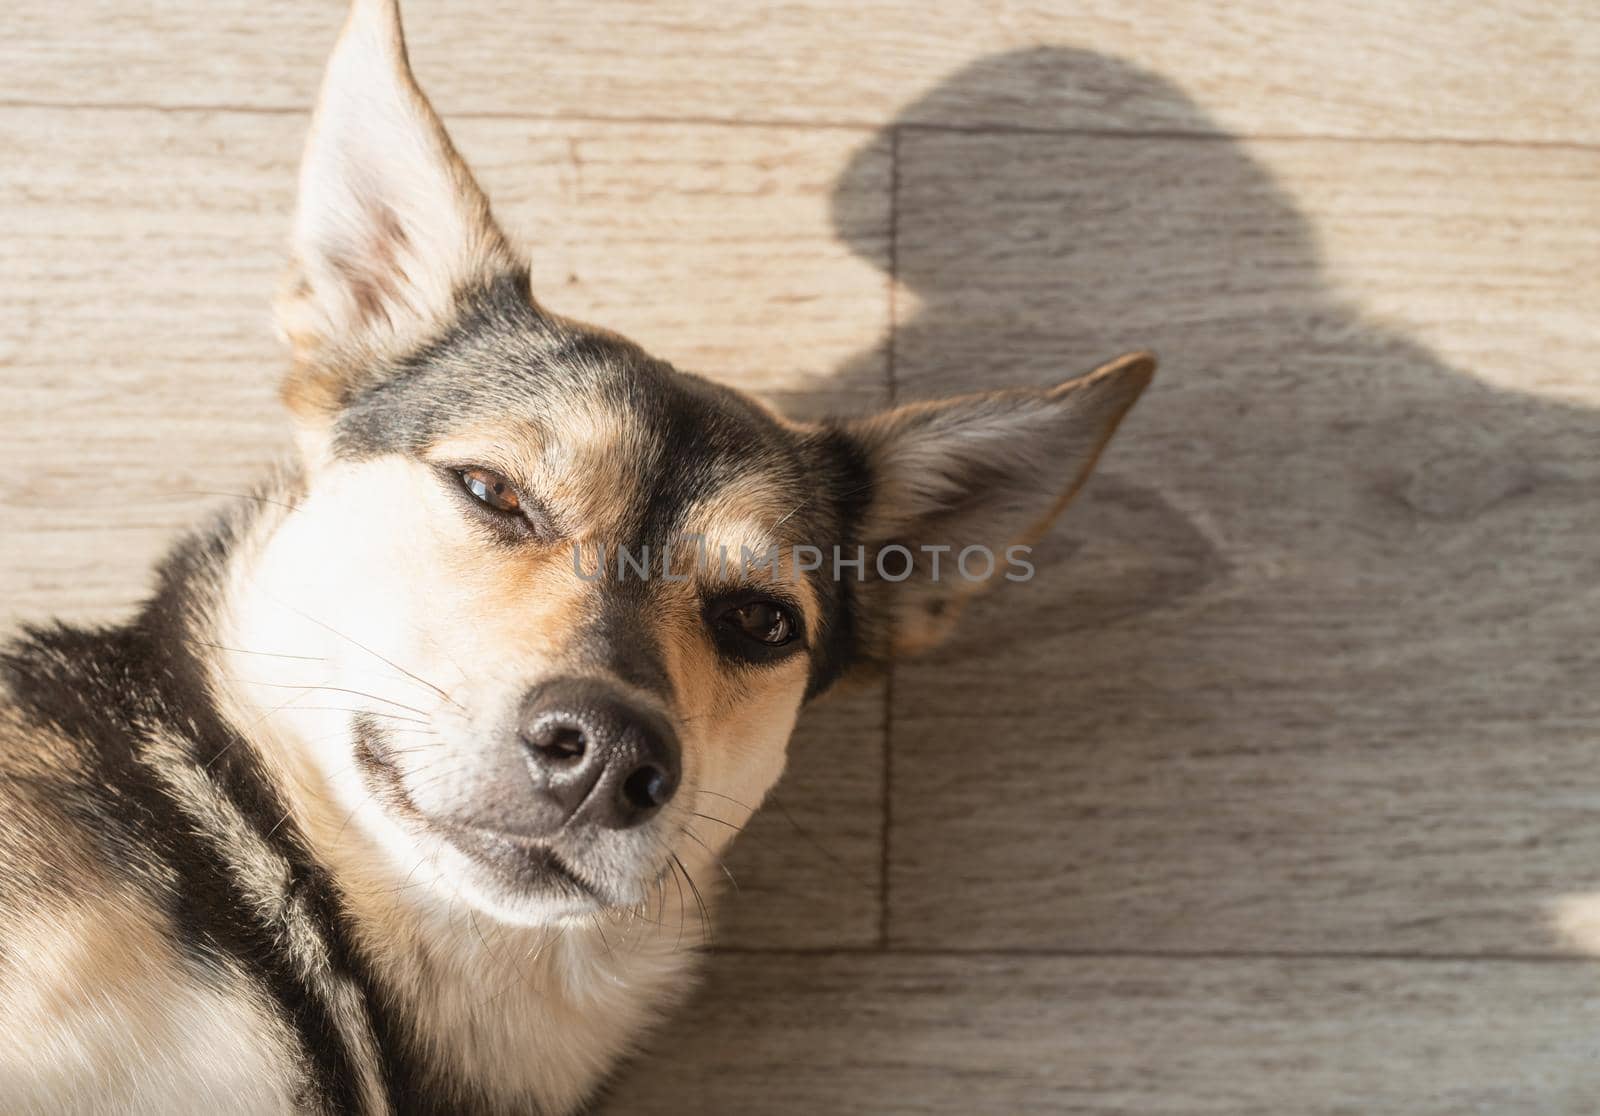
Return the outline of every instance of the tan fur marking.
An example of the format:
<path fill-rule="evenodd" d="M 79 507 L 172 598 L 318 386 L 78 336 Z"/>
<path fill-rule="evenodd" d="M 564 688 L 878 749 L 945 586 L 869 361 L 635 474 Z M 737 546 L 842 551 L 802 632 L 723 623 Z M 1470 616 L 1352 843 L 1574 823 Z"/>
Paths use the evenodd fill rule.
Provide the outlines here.
<path fill-rule="evenodd" d="M 139 895 L 117 890 L 86 864 L 56 860 L 55 871 L 69 868 L 72 896 L 34 892 L 26 908 L 9 907 L 5 918 L 4 951 L 0 951 L 0 999 L 7 1007 L 6 1025 L 0 1029 L 0 1075 L 7 1112 L 55 1116 L 112 1112 L 168 1116 L 219 1112 L 284 1116 L 293 1111 L 301 1073 L 290 1040 L 253 986 L 234 972 L 200 978 L 172 951 L 173 932 Z M 82 856 L 80 844 L 68 857 Z"/>

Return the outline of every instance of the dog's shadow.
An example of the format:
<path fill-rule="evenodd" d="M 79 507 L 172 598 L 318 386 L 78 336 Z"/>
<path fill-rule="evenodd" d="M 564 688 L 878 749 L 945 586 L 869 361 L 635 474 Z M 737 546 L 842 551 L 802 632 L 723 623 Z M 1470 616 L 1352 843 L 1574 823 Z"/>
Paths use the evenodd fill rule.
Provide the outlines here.
<path fill-rule="evenodd" d="M 1499 849 L 1538 816 L 1539 771 L 1596 771 L 1572 718 L 1600 714 L 1592 690 L 1594 625 L 1564 601 L 1593 583 L 1594 411 L 1496 388 L 1369 316 L 1328 278 L 1310 225 L 1261 158 L 1163 78 L 1088 51 L 1049 47 L 985 59 L 954 76 L 901 113 L 888 142 L 898 154 L 891 251 L 876 234 L 854 243 L 866 259 L 893 258 L 902 304 L 893 336 L 839 373 L 845 390 L 882 382 L 887 355 L 898 400 L 1059 379 L 1127 348 L 1156 349 L 1163 368 L 1084 494 L 1037 549 L 1038 578 L 973 606 L 951 644 L 895 671 L 887 945 L 942 950 L 1519 952 L 1545 934 L 1542 905 L 1555 890 L 1600 888 L 1600 838 Z M 720 1111 L 779 1064 L 803 1061 L 787 1002 L 818 960 L 785 958 L 761 978 L 757 958 L 713 958 L 710 988 L 644 1076 L 667 1072 L 687 1108 Z M 1159 136 L 930 127 L 933 117 L 1006 120 L 1009 101 L 1082 119 L 1084 108 L 1129 106 L 1163 125 Z M 839 178 L 836 227 L 848 241 L 868 224 L 854 211 L 887 141 L 877 136 Z M 1420 286 L 1450 281 L 1422 244 L 1388 246 Z M 782 1028 L 719 1026 L 720 1000 L 735 996 L 742 1020 L 785 1019 Z M 1346 158 L 1347 149 L 1277 146 L 1274 159 Z M 874 1029 L 875 1058 L 892 1063 L 893 1026 Z M 1545 379 L 1530 368 L 1485 369 L 1529 385 Z"/>

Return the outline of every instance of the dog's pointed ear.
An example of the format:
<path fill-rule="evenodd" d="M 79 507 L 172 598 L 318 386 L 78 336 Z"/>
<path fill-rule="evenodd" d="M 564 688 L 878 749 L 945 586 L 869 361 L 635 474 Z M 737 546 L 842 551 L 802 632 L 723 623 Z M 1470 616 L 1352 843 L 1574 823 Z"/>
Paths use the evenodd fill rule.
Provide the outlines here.
<path fill-rule="evenodd" d="M 362 382 L 362 368 L 422 342 L 446 321 L 456 294 L 475 281 L 514 269 L 518 265 L 492 218 L 488 203 L 411 74 L 396 0 L 356 0 L 329 62 L 301 168 L 289 280 L 277 304 L 279 325 L 293 348 L 295 366 L 284 386 L 285 398 L 301 418 L 314 419 L 335 411 Z"/>
<path fill-rule="evenodd" d="M 904 406 L 851 424 L 845 429 L 864 458 L 872 492 L 858 531 L 880 576 L 868 605 L 887 654 L 913 652 L 930 646 L 948 635 L 966 598 L 1005 580 L 1025 580 L 1032 567 L 1025 554 L 1011 549 L 1033 544 L 1080 490 L 1127 411 L 1150 382 L 1157 363 L 1149 353 L 1131 353 L 1051 389 L 1005 390 Z"/>

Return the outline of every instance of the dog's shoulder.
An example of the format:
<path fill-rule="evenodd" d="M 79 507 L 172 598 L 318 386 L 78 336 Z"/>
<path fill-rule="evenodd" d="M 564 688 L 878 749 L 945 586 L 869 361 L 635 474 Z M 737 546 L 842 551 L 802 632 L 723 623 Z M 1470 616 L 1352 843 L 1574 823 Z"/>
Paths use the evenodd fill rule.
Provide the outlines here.
<path fill-rule="evenodd" d="M 81 887 L 91 875 L 99 875 L 100 863 L 93 846 L 89 785 L 96 776 L 81 744 L 52 723 L 31 718 L 16 703 L 0 703 L 0 935 L 20 918 Z M 4 942 L 0 940 L 0 961 L 6 957 Z"/>
<path fill-rule="evenodd" d="M 4 697 L 0 699 L 0 1004 L 9 1023 L 0 1032 L 0 1079 L 6 1083 L 8 1112 L 138 1111 L 154 1073 L 172 1082 L 171 1097 L 190 1097 L 195 1111 L 286 1112 L 294 1110 L 302 1090 L 291 1038 L 247 975 L 221 957 L 208 957 L 192 948 L 172 919 L 178 884 L 171 869 L 141 833 L 143 818 L 121 757 L 131 756 L 136 696 L 118 691 L 131 680 L 120 672 L 118 646 L 127 633 L 58 627 L 28 633 L 8 647 L 3 658 Z"/>
<path fill-rule="evenodd" d="M 0 651 L 0 900 L 0 919 L 59 895 L 82 891 L 89 877 L 107 874 L 106 838 L 115 840 L 127 819 L 112 807 L 114 786 L 101 753 L 106 744 L 127 746 L 126 713 L 111 700 L 114 684 L 104 673 L 117 635 L 58 625 L 26 632 Z"/>

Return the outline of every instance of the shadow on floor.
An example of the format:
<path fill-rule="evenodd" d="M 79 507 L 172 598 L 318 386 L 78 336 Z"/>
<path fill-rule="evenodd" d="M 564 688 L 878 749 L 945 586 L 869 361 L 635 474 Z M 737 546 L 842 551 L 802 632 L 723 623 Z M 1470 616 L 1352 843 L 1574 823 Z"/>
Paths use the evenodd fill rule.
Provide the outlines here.
<path fill-rule="evenodd" d="M 1596 622 L 1569 603 L 1600 575 L 1594 532 L 1596 413 L 1490 386 L 1365 314 L 1326 279 L 1311 226 L 1257 158 L 1165 79 L 1087 50 L 1045 48 L 987 58 L 939 84 L 897 120 L 896 273 L 910 307 L 888 345 L 898 399 L 1060 379 L 1128 348 L 1155 348 L 1164 367 L 1081 499 L 1037 550 L 1038 580 L 978 605 L 950 646 L 897 670 L 894 693 L 889 945 L 938 950 L 1518 953 L 1570 950 L 1544 923 L 1559 895 L 1600 889 L 1600 828 L 1577 807 L 1551 804 L 1554 786 L 1600 796 L 1600 769 L 1582 725 L 1595 723 Z M 715 983 L 648 1071 L 668 1075 L 666 1109 L 625 1084 L 626 1111 L 736 1111 L 751 1098 L 735 1066 L 773 1066 L 796 967 L 774 965 L 769 1032 L 719 1029 Z M 962 105 L 964 117 L 1004 121 L 1009 102 L 1073 107 L 1138 102 L 1183 125 L 1162 136 L 925 127 L 934 105 Z M 882 380 L 881 351 L 841 369 L 845 383 Z M 858 198 L 852 177 L 871 169 L 843 168 L 838 198 Z M 1412 263 L 1420 282 L 1445 280 L 1424 257 Z M 841 211 L 837 227 L 848 240 L 865 223 Z M 807 1051 L 784 1052 L 801 1074 Z M 858 248 L 880 260 L 881 239 Z"/>

